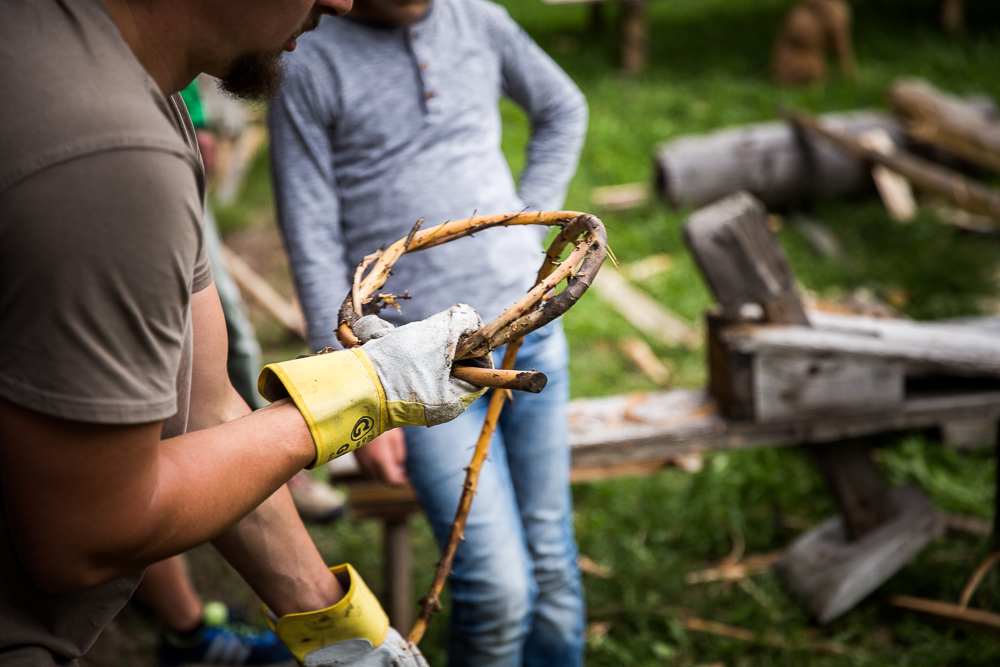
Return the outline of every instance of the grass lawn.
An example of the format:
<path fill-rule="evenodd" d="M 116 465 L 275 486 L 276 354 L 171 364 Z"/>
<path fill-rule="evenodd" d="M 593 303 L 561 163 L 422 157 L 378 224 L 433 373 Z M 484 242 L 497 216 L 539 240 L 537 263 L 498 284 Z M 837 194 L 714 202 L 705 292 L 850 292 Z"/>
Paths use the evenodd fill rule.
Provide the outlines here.
<path fill-rule="evenodd" d="M 887 607 L 885 595 L 903 593 L 956 601 L 965 579 L 990 550 L 986 539 L 949 537 L 936 543 L 855 610 L 828 626 L 815 628 L 769 573 L 753 578 L 753 586 L 684 584 L 684 574 L 722 559 L 742 535 L 748 553 L 780 550 L 802 529 L 834 513 L 834 504 L 804 451 L 786 449 L 714 454 L 697 475 L 669 469 L 653 477 L 575 486 L 576 528 L 582 553 L 612 569 L 608 579 L 584 575 L 592 626 L 586 655 L 590 665 L 1000 665 L 1000 643 L 994 634 L 961 629 Z M 777 103 L 819 112 L 885 106 L 884 91 L 895 76 L 916 74 L 959 94 L 986 93 L 1000 100 L 1000 2 L 968 0 L 968 31 L 953 37 L 940 32 L 933 0 L 854 0 L 858 80 L 844 81 L 835 67 L 828 83 L 795 90 L 778 88 L 768 78 L 772 42 L 791 0 L 660 0 L 650 5 L 650 66 L 634 79 L 617 73 L 616 6 L 604 7 L 607 26 L 603 34 L 590 33 L 587 6 L 547 7 L 537 0 L 502 0 L 512 15 L 575 79 L 588 98 L 591 111 L 589 137 L 566 207 L 590 211 L 589 194 L 595 186 L 650 180 L 652 147 L 673 137 L 774 118 Z M 826 224 L 844 246 L 841 259 L 820 257 L 791 225 L 778 233 L 803 288 L 835 297 L 863 286 L 920 320 L 996 310 L 997 239 L 961 233 L 925 213 L 906 226 L 891 222 L 877 200 L 819 202 L 803 213 Z M 944 510 L 991 517 L 994 478 L 992 453 L 954 453 L 916 432 L 886 439 L 878 460 L 893 481 L 921 484 Z M 642 282 L 642 288 L 693 323 L 712 302 L 680 237 L 684 216 L 655 201 L 633 212 L 603 215 L 614 251 L 623 263 L 661 252 L 673 257 L 673 268 Z M 580 397 L 654 389 L 619 350 L 619 340 L 640 334 L 592 295 L 564 317 L 572 348 L 573 396 Z M 344 524 L 312 531 L 328 561 L 352 560 L 376 591 L 381 586 L 380 535 L 375 523 Z M 230 230 L 251 219 L 256 226 L 273 224 L 264 158 L 251 174 L 244 202 L 219 214 Z M 684 613 L 781 636 L 783 648 L 743 642 L 683 629 Z M 648 341 L 674 369 L 674 386 L 693 387 L 705 382 L 704 349 L 667 348 Z M 415 570 L 418 597 L 425 590 L 438 552 L 424 523 L 416 521 Z M 516 173 L 528 129 L 518 108 L 504 104 L 504 147 Z M 422 646 L 433 664 L 444 664 L 444 615 L 438 616 Z M 264 325 L 260 332 L 271 358 L 295 353 L 301 346 Z M 1000 575 L 988 575 L 972 605 L 996 609 L 1000 600 Z M 829 656 L 807 650 L 809 641 L 833 640 L 849 647 L 849 655 Z M 205 569 L 195 573 L 206 590 L 231 576 Z"/>

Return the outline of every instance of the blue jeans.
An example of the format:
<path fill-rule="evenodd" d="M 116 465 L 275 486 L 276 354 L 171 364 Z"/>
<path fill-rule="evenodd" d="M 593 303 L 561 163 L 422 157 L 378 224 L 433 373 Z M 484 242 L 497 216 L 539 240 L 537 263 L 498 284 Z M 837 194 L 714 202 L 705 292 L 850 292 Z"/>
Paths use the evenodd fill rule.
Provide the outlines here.
<path fill-rule="evenodd" d="M 478 483 L 463 541 L 458 547 L 450 579 L 451 609 L 448 644 L 449 666 L 571 666 L 583 663 L 584 607 L 572 521 L 572 504 L 569 486 L 570 459 L 567 439 L 568 349 L 558 321 L 525 337 L 516 368 L 543 370 L 549 379 L 546 389 L 538 395 L 515 392 L 513 405 L 505 405 Z M 487 409 L 489 393 L 475 402 L 457 420 L 431 428 L 406 427 L 407 471 L 440 546 L 445 544 L 459 501 L 464 479 Z M 497 364 L 502 358 L 502 348 L 493 353 Z"/>

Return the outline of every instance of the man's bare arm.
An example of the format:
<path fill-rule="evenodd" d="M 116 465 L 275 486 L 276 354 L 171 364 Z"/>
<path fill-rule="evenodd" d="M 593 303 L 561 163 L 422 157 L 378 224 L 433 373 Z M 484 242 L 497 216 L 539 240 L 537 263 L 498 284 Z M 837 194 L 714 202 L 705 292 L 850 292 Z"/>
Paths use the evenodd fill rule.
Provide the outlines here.
<path fill-rule="evenodd" d="M 0 399 L 0 469 L 7 520 L 18 554 L 35 583 L 45 591 L 62 592 L 95 586 L 215 538 L 272 495 L 285 481 L 315 458 L 315 445 L 297 408 L 288 399 L 213 428 L 209 428 L 160 442 L 161 422 L 137 425 L 90 424 L 49 417 Z M 193 308 L 198 309 L 203 298 L 218 300 L 213 287 L 193 295 Z"/>
<path fill-rule="evenodd" d="M 213 544 L 241 575 L 268 606 L 279 615 L 323 609 L 332 605 L 345 595 L 341 585 L 330 572 L 301 521 L 286 487 L 282 487 L 247 516 L 213 540 Z M 228 336 L 223 312 L 214 285 L 194 295 L 192 302 L 192 319 L 194 346 L 189 430 L 201 430 L 242 417 L 252 412 L 232 386 L 227 373 Z M 249 460 L 236 467 L 254 465 Z"/>

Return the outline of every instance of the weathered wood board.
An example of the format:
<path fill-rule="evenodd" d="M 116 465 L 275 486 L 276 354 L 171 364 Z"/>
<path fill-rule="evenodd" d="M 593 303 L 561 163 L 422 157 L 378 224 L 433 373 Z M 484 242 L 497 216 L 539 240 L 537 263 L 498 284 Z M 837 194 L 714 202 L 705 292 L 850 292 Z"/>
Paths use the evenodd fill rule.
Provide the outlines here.
<path fill-rule="evenodd" d="M 884 523 L 857 541 L 850 541 L 842 517 L 830 519 L 817 528 L 803 535 L 788 548 L 776 565 L 777 570 L 792 592 L 818 622 L 826 623 L 839 617 L 876 589 L 935 538 L 943 533 L 944 523 L 924 494 L 913 487 L 900 487 L 889 492 L 900 511 L 893 519 Z"/>

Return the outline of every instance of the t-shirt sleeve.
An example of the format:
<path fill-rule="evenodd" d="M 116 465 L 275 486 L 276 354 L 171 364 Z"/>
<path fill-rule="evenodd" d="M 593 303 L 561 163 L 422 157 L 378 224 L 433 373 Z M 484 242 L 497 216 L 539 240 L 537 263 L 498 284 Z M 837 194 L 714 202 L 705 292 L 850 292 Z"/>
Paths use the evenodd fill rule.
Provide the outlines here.
<path fill-rule="evenodd" d="M 0 198 L 0 396 L 20 406 L 52 416 L 94 423 L 142 423 L 166 419 L 177 410 L 176 382 L 182 349 L 190 322 L 190 294 L 212 281 L 204 251 L 201 201 L 196 176 L 188 162 L 166 151 L 129 149 L 92 154 L 45 169 L 18 184 Z"/>

